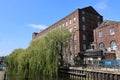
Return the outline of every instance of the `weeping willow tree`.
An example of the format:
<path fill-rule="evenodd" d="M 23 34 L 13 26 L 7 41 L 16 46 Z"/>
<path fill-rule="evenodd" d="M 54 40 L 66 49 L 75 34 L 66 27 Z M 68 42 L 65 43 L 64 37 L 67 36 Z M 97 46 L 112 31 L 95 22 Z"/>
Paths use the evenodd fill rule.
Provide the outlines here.
<path fill-rule="evenodd" d="M 37 39 L 31 42 L 28 48 L 24 50 L 25 49 L 17 49 L 15 50 L 8 56 L 7 57 L 9 70 L 12 70 L 13 73 L 22 73 L 25 75 L 23 76 L 28 76 L 30 74 L 37 74 L 41 73 L 44 74 L 51 75 L 51 76 L 56 74 L 57 76 L 58 65 L 59 67 L 58 63 L 63 64 L 63 49 L 67 47 L 68 47 L 69 41 L 68 43 L 69 38 L 70 40 L 71 34 L 66 28 L 59 28 L 61 29 L 54 30 L 50 32 L 43 37 L 39 39 Z M 61 58 L 59 61 L 59 57 Z"/>

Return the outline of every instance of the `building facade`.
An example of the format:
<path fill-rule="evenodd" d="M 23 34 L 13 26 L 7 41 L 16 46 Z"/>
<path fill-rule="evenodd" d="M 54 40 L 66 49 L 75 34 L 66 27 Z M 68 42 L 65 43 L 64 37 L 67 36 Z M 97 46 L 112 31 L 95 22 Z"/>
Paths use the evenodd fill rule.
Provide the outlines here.
<path fill-rule="evenodd" d="M 93 32 L 93 30 L 101 24 L 103 20 L 103 18 L 93 7 L 89 6 L 90 7 L 81 8 L 83 9 L 78 9 L 73 12 L 67 16 L 57 22 L 46 29 L 38 33 L 33 33 L 32 37 L 32 41 L 33 40 L 40 38 L 46 34 L 50 31 L 61 27 L 66 27 L 72 34 L 72 43 L 70 43 L 70 50 L 72 54 L 70 55 L 69 56 L 68 61 L 71 57 L 72 58 L 80 52 L 90 48 L 90 44 L 94 41 Z M 68 56 L 67 54 L 66 56 Z"/>
<path fill-rule="evenodd" d="M 116 58 L 118 58 L 119 60 L 120 56 L 120 22 L 111 21 L 105 20 L 107 21 L 103 21 L 103 23 L 98 27 L 94 30 L 94 37 L 95 49 L 100 49 L 106 52 L 111 53 L 112 52 L 116 54 Z"/>

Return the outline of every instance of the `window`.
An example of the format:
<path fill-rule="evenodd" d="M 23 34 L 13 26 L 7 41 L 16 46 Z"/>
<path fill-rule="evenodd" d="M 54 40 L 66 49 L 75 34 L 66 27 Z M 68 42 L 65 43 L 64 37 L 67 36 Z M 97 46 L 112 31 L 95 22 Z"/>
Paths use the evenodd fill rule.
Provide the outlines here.
<path fill-rule="evenodd" d="M 100 22 L 98 22 L 98 26 L 100 26 Z"/>
<path fill-rule="evenodd" d="M 99 45 L 99 49 L 102 50 L 105 48 L 104 43 L 102 41 Z"/>
<path fill-rule="evenodd" d="M 70 45 L 70 51 L 72 51 L 72 45 Z"/>
<path fill-rule="evenodd" d="M 74 49 L 76 50 L 77 49 L 77 45 L 74 45 Z"/>
<path fill-rule="evenodd" d="M 114 28 L 111 28 L 110 31 L 110 35 L 114 35 L 115 33 Z"/>
<path fill-rule="evenodd" d="M 82 22 L 85 22 L 85 17 L 82 17 Z"/>
<path fill-rule="evenodd" d="M 70 20 L 69 23 L 70 25 L 72 22 L 72 20 Z"/>
<path fill-rule="evenodd" d="M 76 18 L 74 17 L 73 21 L 74 19 L 74 22 L 76 22 Z"/>
<path fill-rule="evenodd" d="M 116 50 L 117 48 L 117 43 L 115 41 L 111 41 L 110 45 L 111 49 L 112 50 Z"/>
<path fill-rule="evenodd" d="M 66 22 L 66 26 L 68 26 L 68 22 Z"/>
<path fill-rule="evenodd" d="M 103 37 L 103 32 L 101 30 L 99 33 L 99 37 Z"/>
<path fill-rule="evenodd" d="M 83 16 L 85 13 L 85 11 L 82 11 Z"/>
<path fill-rule="evenodd" d="M 77 40 L 77 38 L 75 34 L 74 36 L 74 40 Z"/>
<path fill-rule="evenodd" d="M 87 35 L 83 34 L 83 40 L 86 40 L 86 36 Z"/>
<path fill-rule="evenodd" d="M 76 30 L 76 26 L 74 26 L 74 33 Z"/>
<path fill-rule="evenodd" d="M 65 26 L 64 22 L 63 24 L 63 28 Z"/>
<path fill-rule="evenodd" d="M 77 45 L 74 45 L 74 51 L 76 54 L 77 46 Z"/>
<path fill-rule="evenodd" d="M 86 44 L 83 44 L 83 49 L 86 50 Z"/>
<path fill-rule="evenodd" d="M 70 28 L 69 31 L 72 32 L 72 28 Z"/>
<path fill-rule="evenodd" d="M 100 17 L 101 16 L 97 16 L 98 20 Z"/>
<path fill-rule="evenodd" d="M 82 25 L 82 30 L 85 31 L 86 30 L 86 26 L 84 25 Z"/>

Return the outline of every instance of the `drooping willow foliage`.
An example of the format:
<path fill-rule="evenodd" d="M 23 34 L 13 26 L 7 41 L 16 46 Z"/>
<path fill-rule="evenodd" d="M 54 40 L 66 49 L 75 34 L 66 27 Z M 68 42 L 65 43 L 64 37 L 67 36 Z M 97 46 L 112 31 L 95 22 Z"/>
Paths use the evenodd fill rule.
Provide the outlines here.
<path fill-rule="evenodd" d="M 25 75 L 23 76 L 28 76 L 30 74 L 40 74 L 40 73 L 48 75 L 57 75 L 58 67 L 59 66 L 58 63 L 60 62 L 62 66 L 63 54 L 63 52 L 64 48 L 68 47 L 70 36 L 71 38 L 71 33 L 65 28 L 59 28 L 61 29 L 54 30 L 50 32 L 43 37 L 39 39 L 37 39 L 31 42 L 28 48 L 26 49 L 15 49 L 8 57 L 7 55 L 8 67 L 9 69 L 8 70 L 13 73 L 21 73 Z M 59 61 L 59 57 L 61 58 Z"/>

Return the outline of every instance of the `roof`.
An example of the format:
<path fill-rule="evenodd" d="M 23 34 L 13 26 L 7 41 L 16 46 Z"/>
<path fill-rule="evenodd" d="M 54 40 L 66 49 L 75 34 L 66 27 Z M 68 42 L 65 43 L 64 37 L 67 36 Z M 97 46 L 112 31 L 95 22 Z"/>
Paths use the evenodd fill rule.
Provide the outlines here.
<path fill-rule="evenodd" d="M 94 14 L 97 15 L 101 16 L 92 6 L 88 6 L 88 7 L 83 8 L 80 10 L 85 10 L 86 11 Z"/>
<path fill-rule="evenodd" d="M 116 23 L 120 23 L 118 22 L 109 20 L 105 20 L 99 25 L 101 26 L 97 27 L 97 29 L 102 28 L 107 26 L 112 25 Z"/>

